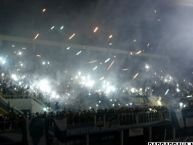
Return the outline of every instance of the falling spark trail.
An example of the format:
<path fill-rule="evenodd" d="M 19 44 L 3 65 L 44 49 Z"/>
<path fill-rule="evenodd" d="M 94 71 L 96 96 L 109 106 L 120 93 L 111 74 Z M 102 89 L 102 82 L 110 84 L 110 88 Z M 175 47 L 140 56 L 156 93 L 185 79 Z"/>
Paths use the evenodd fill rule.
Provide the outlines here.
<path fill-rule="evenodd" d="M 38 38 L 39 37 L 39 33 L 37 33 L 34 38 L 34 40 Z"/>
<path fill-rule="evenodd" d="M 169 89 L 167 89 L 164 95 L 167 95 L 169 91 Z"/>
<path fill-rule="evenodd" d="M 137 78 L 139 74 L 140 73 L 136 73 L 133 77 L 133 80 Z"/>
<path fill-rule="evenodd" d="M 100 81 L 104 80 L 104 76 L 103 76 L 99 79 Z"/>
<path fill-rule="evenodd" d="M 87 63 L 93 64 L 91 63 L 96 63 L 98 61 L 96 60 L 92 60 Z"/>
<path fill-rule="evenodd" d="M 75 54 L 77 55 L 81 54 L 82 51 L 79 51 Z"/>
<path fill-rule="evenodd" d="M 111 39 L 113 36 L 114 35 L 109 35 L 109 39 Z"/>
<path fill-rule="evenodd" d="M 95 33 L 97 32 L 99 28 L 98 27 L 94 27 L 96 28 L 92 31 Z"/>
<path fill-rule="evenodd" d="M 53 26 L 49 29 L 52 30 L 56 27 L 54 26 Z"/>
<path fill-rule="evenodd" d="M 63 30 L 64 26 L 62 26 L 61 25 L 60 30 Z"/>
<path fill-rule="evenodd" d="M 110 61 L 111 58 L 107 58 L 104 62 L 106 63 Z"/>
<path fill-rule="evenodd" d="M 114 63 L 114 59 L 108 67 L 107 70 L 109 70 L 112 66 Z"/>
<path fill-rule="evenodd" d="M 70 41 L 76 34 L 74 32 L 69 38 Z"/>
<path fill-rule="evenodd" d="M 45 7 L 43 10 L 42 8 L 42 12 L 45 13 L 46 11 Z"/>
<path fill-rule="evenodd" d="M 129 68 L 125 68 L 121 70 L 126 71 L 129 70 L 127 69 Z"/>
<path fill-rule="evenodd" d="M 96 66 L 91 70 L 95 71 L 98 67 L 99 66 Z"/>
<path fill-rule="evenodd" d="M 65 49 L 70 50 L 71 47 L 68 47 Z"/>
<path fill-rule="evenodd" d="M 142 53 L 141 49 L 140 51 L 138 51 L 137 50 L 136 55 L 138 55 Z"/>

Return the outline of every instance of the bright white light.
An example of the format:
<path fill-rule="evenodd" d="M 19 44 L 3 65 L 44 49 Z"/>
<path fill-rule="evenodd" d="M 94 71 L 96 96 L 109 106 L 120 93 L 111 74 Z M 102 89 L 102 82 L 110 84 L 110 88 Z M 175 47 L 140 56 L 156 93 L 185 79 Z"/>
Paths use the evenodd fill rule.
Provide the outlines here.
<path fill-rule="evenodd" d="M 3 65 L 6 63 L 6 59 L 2 57 L 0 57 L 0 64 Z"/>
<path fill-rule="evenodd" d="M 98 67 L 99 66 L 96 66 L 91 70 L 95 71 Z"/>
<path fill-rule="evenodd" d="M 55 91 L 51 91 L 50 96 L 51 99 L 58 99 L 59 97 L 59 96 Z"/>
<path fill-rule="evenodd" d="M 162 106 L 162 100 L 161 102 L 162 98 L 160 96 L 158 100 L 157 99 L 157 104 L 158 106 Z"/>
<path fill-rule="evenodd" d="M 189 95 L 185 97 L 190 98 L 193 97 L 191 96 L 193 95 Z"/>
<path fill-rule="evenodd" d="M 40 57 L 42 56 L 38 54 L 35 56 Z"/>
<path fill-rule="evenodd" d="M 112 44 L 110 41 L 109 45 L 111 46 Z"/>
<path fill-rule="evenodd" d="M 110 64 L 107 69 L 108 70 L 113 66 L 114 62 L 114 59 Z"/>
<path fill-rule="evenodd" d="M 97 32 L 99 28 L 97 27 L 95 27 L 93 31 L 95 34 Z"/>
<path fill-rule="evenodd" d="M 183 108 L 184 105 L 183 102 L 180 102 L 179 104 L 180 108 Z"/>
<path fill-rule="evenodd" d="M 94 80 L 88 80 L 85 82 L 85 86 L 91 88 L 94 86 L 95 82 Z"/>
<path fill-rule="evenodd" d="M 43 111 L 46 112 L 48 112 L 48 108 L 47 107 L 43 107 Z"/>
<path fill-rule="evenodd" d="M 150 69 L 150 66 L 147 64 L 145 64 L 145 69 L 148 70 Z"/>
<path fill-rule="evenodd" d="M 71 47 L 68 47 L 65 49 L 70 50 Z"/>
<path fill-rule="evenodd" d="M 63 30 L 64 26 L 62 26 L 61 25 L 60 30 Z"/>
<path fill-rule="evenodd" d="M 45 65 L 47 63 L 44 61 L 42 61 L 42 65 Z"/>
<path fill-rule="evenodd" d="M 24 52 L 18 51 L 17 55 L 21 56 L 23 53 Z"/>
<path fill-rule="evenodd" d="M 128 68 L 124 68 L 121 70 L 125 71 L 128 71 Z"/>
<path fill-rule="evenodd" d="M 130 89 L 131 93 L 136 93 L 137 91 L 137 89 L 136 88 L 132 88 Z"/>
<path fill-rule="evenodd" d="M 11 74 L 11 78 L 15 81 L 18 81 L 19 79 L 17 75 L 15 74 Z"/>
<path fill-rule="evenodd" d="M 53 26 L 49 29 L 52 30 L 56 27 L 54 26 Z"/>
<path fill-rule="evenodd" d="M 94 87 L 95 83 L 95 81 L 89 77 L 91 76 L 89 75 L 85 76 L 80 74 L 82 73 L 80 72 L 78 72 L 78 76 L 77 74 L 75 78 L 78 79 L 80 85 L 90 88 Z"/>
<path fill-rule="evenodd" d="M 50 82 L 46 79 L 41 79 L 43 80 L 38 81 L 36 85 L 38 89 L 40 89 L 42 92 L 49 93 L 51 90 Z"/>
<path fill-rule="evenodd" d="M 170 83 L 172 80 L 173 82 L 173 80 L 172 76 L 168 75 L 166 75 L 164 79 L 165 84 L 166 83 Z"/>
<path fill-rule="evenodd" d="M 1 76 L 4 77 L 6 75 L 3 73 L 1 73 Z"/>
<path fill-rule="evenodd" d="M 26 77 L 26 75 L 22 75 L 21 78 L 21 79 L 25 79 Z"/>
<path fill-rule="evenodd" d="M 139 73 L 137 73 L 133 76 L 133 80 L 137 78 L 139 75 Z"/>
<path fill-rule="evenodd" d="M 140 50 L 136 52 L 136 55 L 138 55 L 142 53 L 142 51 Z"/>
<path fill-rule="evenodd" d="M 178 92 L 182 91 L 178 88 L 176 88 L 176 92 L 180 93 Z"/>
<path fill-rule="evenodd" d="M 46 12 L 46 8 L 43 8 L 42 11 L 43 13 Z"/>
<path fill-rule="evenodd" d="M 105 91 L 106 94 L 108 94 L 116 91 L 116 87 L 115 86 L 111 86 L 111 85 L 107 87 Z"/>
<path fill-rule="evenodd" d="M 79 77 L 81 74 L 80 70 L 78 73 Z"/>
<path fill-rule="evenodd" d="M 80 55 L 82 51 L 78 51 L 76 54 L 76 55 Z"/>
<path fill-rule="evenodd" d="M 107 95 L 116 91 L 116 87 L 112 85 L 108 82 L 107 81 L 103 81 L 103 85 L 102 85 L 104 93 Z"/>
<path fill-rule="evenodd" d="M 104 62 L 106 63 L 110 61 L 111 58 L 107 58 Z"/>
<path fill-rule="evenodd" d="M 70 41 L 76 34 L 74 32 L 69 38 Z"/>
<path fill-rule="evenodd" d="M 98 61 L 96 60 L 92 60 L 87 63 L 93 64 L 91 63 L 96 63 Z"/>
<path fill-rule="evenodd" d="M 167 89 L 164 95 L 167 95 L 170 90 L 168 89 Z"/>
<path fill-rule="evenodd" d="M 22 82 L 17 83 L 19 84 L 20 87 L 22 84 Z"/>
<path fill-rule="evenodd" d="M 113 34 L 109 35 L 109 39 L 110 39 L 114 36 L 112 35 Z"/>
<path fill-rule="evenodd" d="M 39 37 L 39 33 L 37 33 L 34 38 L 34 40 L 38 38 Z"/>
<path fill-rule="evenodd" d="M 104 76 L 100 77 L 102 78 L 99 78 L 100 81 L 104 80 Z"/>

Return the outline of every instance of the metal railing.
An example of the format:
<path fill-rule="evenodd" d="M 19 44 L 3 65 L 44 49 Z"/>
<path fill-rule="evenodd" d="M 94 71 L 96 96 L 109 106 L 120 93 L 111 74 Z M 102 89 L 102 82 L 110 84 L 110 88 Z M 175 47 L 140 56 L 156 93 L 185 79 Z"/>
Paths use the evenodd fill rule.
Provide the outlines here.
<path fill-rule="evenodd" d="M 126 126 L 139 125 L 144 124 L 142 125 L 149 124 L 156 122 L 159 122 L 167 120 L 170 120 L 170 116 L 168 111 L 159 111 L 155 112 L 150 112 L 126 113 L 104 113 L 98 114 L 80 115 L 74 116 L 74 117 L 66 115 L 66 124 L 67 128 L 73 128 L 92 127 L 107 127 Z"/>

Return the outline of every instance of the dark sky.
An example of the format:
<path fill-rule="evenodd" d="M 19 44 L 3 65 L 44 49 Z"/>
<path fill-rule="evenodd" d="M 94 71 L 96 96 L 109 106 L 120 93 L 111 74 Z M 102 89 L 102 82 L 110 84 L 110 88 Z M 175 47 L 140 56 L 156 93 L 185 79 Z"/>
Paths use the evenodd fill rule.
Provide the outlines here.
<path fill-rule="evenodd" d="M 0 34 L 5 34 L 17 36 L 22 36 L 32 38 L 36 32 L 41 34 L 40 39 L 45 39 L 58 41 L 62 41 L 75 31 L 79 37 L 73 42 L 76 43 L 91 45 L 105 46 L 107 42 L 103 40 L 107 35 L 112 33 L 114 35 L 113 44 L 120 49 L 135 49 L 137 50 L 142 48 L 147 52 L 168 55 L 172 60 L 178 62 L 173 65 L 179 65 L 183 68 L 190 68 L 192 61 L 193 29 L 192 31 L 193 19 L 193 7 L 186 3 L 187 0 L 180 2 L 176 0 L 103 0 L 34 0 L 0 0 Z M 100 37 L 95 38 L 91 36 L 90 31 L 96 26 L 100 26 Z M 63 32 L 55 31 L 51 33 L 49 30 L 52 25 L 57 27 L 64 26 Z M 41 11 L 44 7 L 48 11 L 43 15 Z M 148 41 L 151 45 L 150 49 L 145 47 Z M 136 44 L 130 44 L 134 39 L 138 40 Z"/>

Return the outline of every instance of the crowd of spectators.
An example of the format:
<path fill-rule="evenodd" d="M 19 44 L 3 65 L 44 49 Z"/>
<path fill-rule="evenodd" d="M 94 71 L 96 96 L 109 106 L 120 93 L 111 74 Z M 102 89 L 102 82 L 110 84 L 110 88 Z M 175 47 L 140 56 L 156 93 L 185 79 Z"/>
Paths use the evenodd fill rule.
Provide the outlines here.
<path fill-rule="evenodd" d="M 7 130 L 16 129 L 21 121 L 21 118 L 27 120 L 32 120 L 36 118 L 41 118 L 47 120 L 65 120 L 66 126 L 68 128 L 89 127 L 110 127 L 114 125 L 130 125 L 140 123 L 144 123 L 156 121 L 162 121 L 168 119 L 169 115 L 169 114 L 168 110 L 164 107 L 148 107 L 132 108 L 128 108 L 124 107 L 126 108 L 112 109 L 94 110 L 88 110 L 76 112 L 68 110 L 66 110 L 59 112 L 53 112 L 41 114 L 38 113 L 34 114 L 28 114 L 28 116 L 24 116 L 13 114 L 15 113 L 10 113 L 6 115 L 1 115 L 0 118 L 0 130 Z"/>
<path fill-rule="evenodd" d="M 44 98 L 42 93 L 38 91 L 34 92 L 30 91 L 30 87 L 26 85 L 20 84 L 20 81 L 19 83 L 13 80 L 9 74 L 7 73 L 1 72 L 0 70 L 0 96 L 6 98 L 32 98 L 42 102 L 46 101 L 42 98 Z"/>

